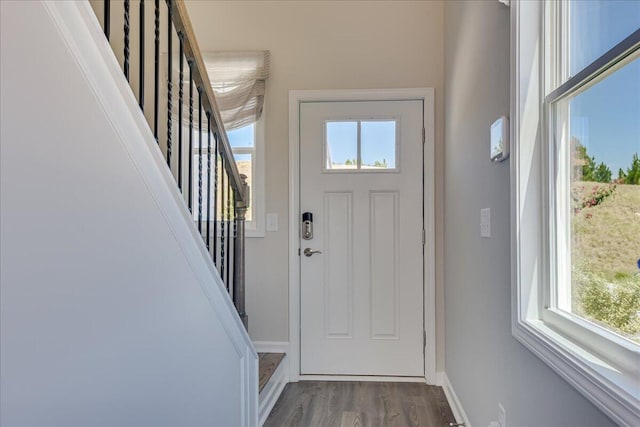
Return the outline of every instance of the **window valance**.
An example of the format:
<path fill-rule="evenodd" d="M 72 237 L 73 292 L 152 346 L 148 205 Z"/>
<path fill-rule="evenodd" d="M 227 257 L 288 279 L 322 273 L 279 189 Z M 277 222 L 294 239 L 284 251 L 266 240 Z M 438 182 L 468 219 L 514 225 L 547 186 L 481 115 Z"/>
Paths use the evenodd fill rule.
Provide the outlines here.
<path fill-rule="evenodd" d="M 239 128 L 255 122 L 260 118 L 263 110 L 265 90 L 265 83 L 269 75 L 269 68 L 270 56 L 269 51 L 243 51 L 231 52 L 203 52 L 203 57 L 207 71 L 225 127 L 227 131 Z"/>

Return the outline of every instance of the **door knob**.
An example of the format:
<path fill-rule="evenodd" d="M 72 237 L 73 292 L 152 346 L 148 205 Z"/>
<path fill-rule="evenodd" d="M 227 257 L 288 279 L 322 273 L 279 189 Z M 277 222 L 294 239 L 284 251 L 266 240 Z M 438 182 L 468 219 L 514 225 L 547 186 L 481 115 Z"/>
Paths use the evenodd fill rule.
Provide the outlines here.
<path fill-rule="evenodd" d="M 316 253 L 321 254 L 322 252 L 318 250 L 313 250 L 310 248 L 305 248 L 303 252 L 305 256 L 310 257 L 314 254 Z"/>

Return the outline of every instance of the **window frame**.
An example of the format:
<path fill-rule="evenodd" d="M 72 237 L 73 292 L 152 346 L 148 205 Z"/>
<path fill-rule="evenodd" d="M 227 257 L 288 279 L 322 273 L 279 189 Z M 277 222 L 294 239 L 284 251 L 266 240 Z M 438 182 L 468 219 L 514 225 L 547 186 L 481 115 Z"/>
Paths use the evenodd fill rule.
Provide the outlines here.
<path fill-rule="evenodd" d="M 560 138 L 558 134 L 566 134 L 570 127 L 569 110 L 558 103 L 589 89 L 637 58 L 640 45 L 632 36 L 622 41 L 574 76 L 570 76 L 569 48 L 570 44 L 568 2 L 558 2 L 547 8 L 545 20 L 556 24 L 553 29 L 547 27 L 545 34 L 549 51 L 545 56 L 545 70 L 551 76 L 544 88 L 544 93 L 548 93 L 544 99 L 543 114 L 548 145 L 549 164 L 548 169 L 548 182 L 552 183 L 555 177 L 556 185 L 548 184 L 549 223 L 549 286 L 545 286 L 542 319 L 582 346 L 628 371 L 640 374 L 640 359 L 634 353 L 634 345 L 610 331 L 571 313 L 561 307 L 571 306 L 571 269 L 571 252 L 562 248 L 571 248 L 571 229 L 567 226 L 568 218 L 560 213 L 570 214 L 569 198 L 566 190 L 571 184 L 568 140 Z"/>
<path fill-rule="evenodd" d="M 630 345 L 622 338 L 588 321 L 557 309 L 554 260 L 559 260 L 554 235 L 566 236 L 566 230 L 558 230 L 556 219 L 556 166 L 568 160 L 562 158 L 563 148 L 554 144 L 551 103 L 578 90 L 602 75 L 602 70 L 610 68 L 611 61 L 620 56 L 619 44 L 576 75 L 563 82 L 569 69 L 568 37 L 559 37 L 568 24 L 567 1 L 511 2 L 512 63 L 511 84 L 512 150 L 511 173 L 512 219 L 512 335 L 617 423 L 624 425 L 634 425 L 640 421 L 640 384 L 638 380 L 640 353 L 636 345 Z M 640 39 L 632 43 L 640 48 Z"/>
<path fill-rule="evenodd" d="M 265 130 L 265 113 L 263 109 L 260 119 L 254 123 L 254 145 L 252 148 L 246 147 L 232 148 L 232 154 L 252 154 L 252 175 L 253 181 L 249 188 L 251 201 L 249 209 L 253 209 L 253 216 L 251 221 L 245 220 L 245 237 L 250 238 L 265 237 L 265 154 L 264 150 Z M 199 156 L 199 148 L 195 143 L 191 153 L 191 158 Z M 197 214 L 194 209 L 194 221 L 198 221 Z M 207 136 L 203 134 L 203 142 Z M 211 224 L 215 221 L 214 217 L 211 221 Z M 197 198 L 195 191 L 193 197 Z M 197 138 L 197 131 L 194 136 Z"/>
<path fill-rule="evenodd" d="M 231 149 L 234 154 L 252 154 L 252 182 L 250 188 L 249 187 L 252 206 L 248 209 L 253 209 L 253 216 L 251 221 L 246 220 L 245 227 L 245 236 L 252 238 L 265 236 L 265 155 L 264 150 L 266 113 L 263 108 L 262 116 L 255 122 L 254 131 L 254 144 L 253 148 L 241 147 Z"/>

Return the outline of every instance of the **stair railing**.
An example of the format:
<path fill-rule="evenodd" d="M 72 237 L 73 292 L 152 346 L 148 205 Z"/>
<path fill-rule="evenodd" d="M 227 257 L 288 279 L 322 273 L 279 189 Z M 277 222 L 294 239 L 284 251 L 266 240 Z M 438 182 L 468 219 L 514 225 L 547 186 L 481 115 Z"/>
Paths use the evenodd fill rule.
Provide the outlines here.
<path fill-rule="evenodd" d="M 92 1 L 92 5 L 128 81 L 180 191 L 183 195 L 213 262 L 235 305 L 243 324 L 247 327 L 247 315 L 245 311 L 245 218 L 249 203 L 249 189 L 246 176 L 239 173 L 201 53 L 183 0 L 119 1 L 104 0 L 101 9 L 97 0 Z M 116 33 L 116 23 L 122 30 L 122 37 Z M 151 6 L 151 13 L 146 14 L 146 6 Z M 130 72 L 136 64 L 138 73 Z M 150 100 L 153 108 L 148 108 Z M 152 47 L 153 55 L 148 54 Z"/>

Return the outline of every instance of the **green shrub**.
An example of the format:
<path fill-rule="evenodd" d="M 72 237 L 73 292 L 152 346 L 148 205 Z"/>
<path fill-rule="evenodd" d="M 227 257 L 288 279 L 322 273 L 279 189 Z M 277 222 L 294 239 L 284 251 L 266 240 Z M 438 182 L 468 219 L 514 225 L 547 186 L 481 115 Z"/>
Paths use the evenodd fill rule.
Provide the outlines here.
<path fill-rule="evenodd" d="M 614 283 L 610 283 L 600 275 L 592 272 L 583 266 L 574 268 L 573 278 L 579 301 L 579 308 L 585 317 L 590 318 L 598 323 L 603 323 L 609 327 L 637 340 L 640 333 L 640 276 L 621 277 Z"/>

